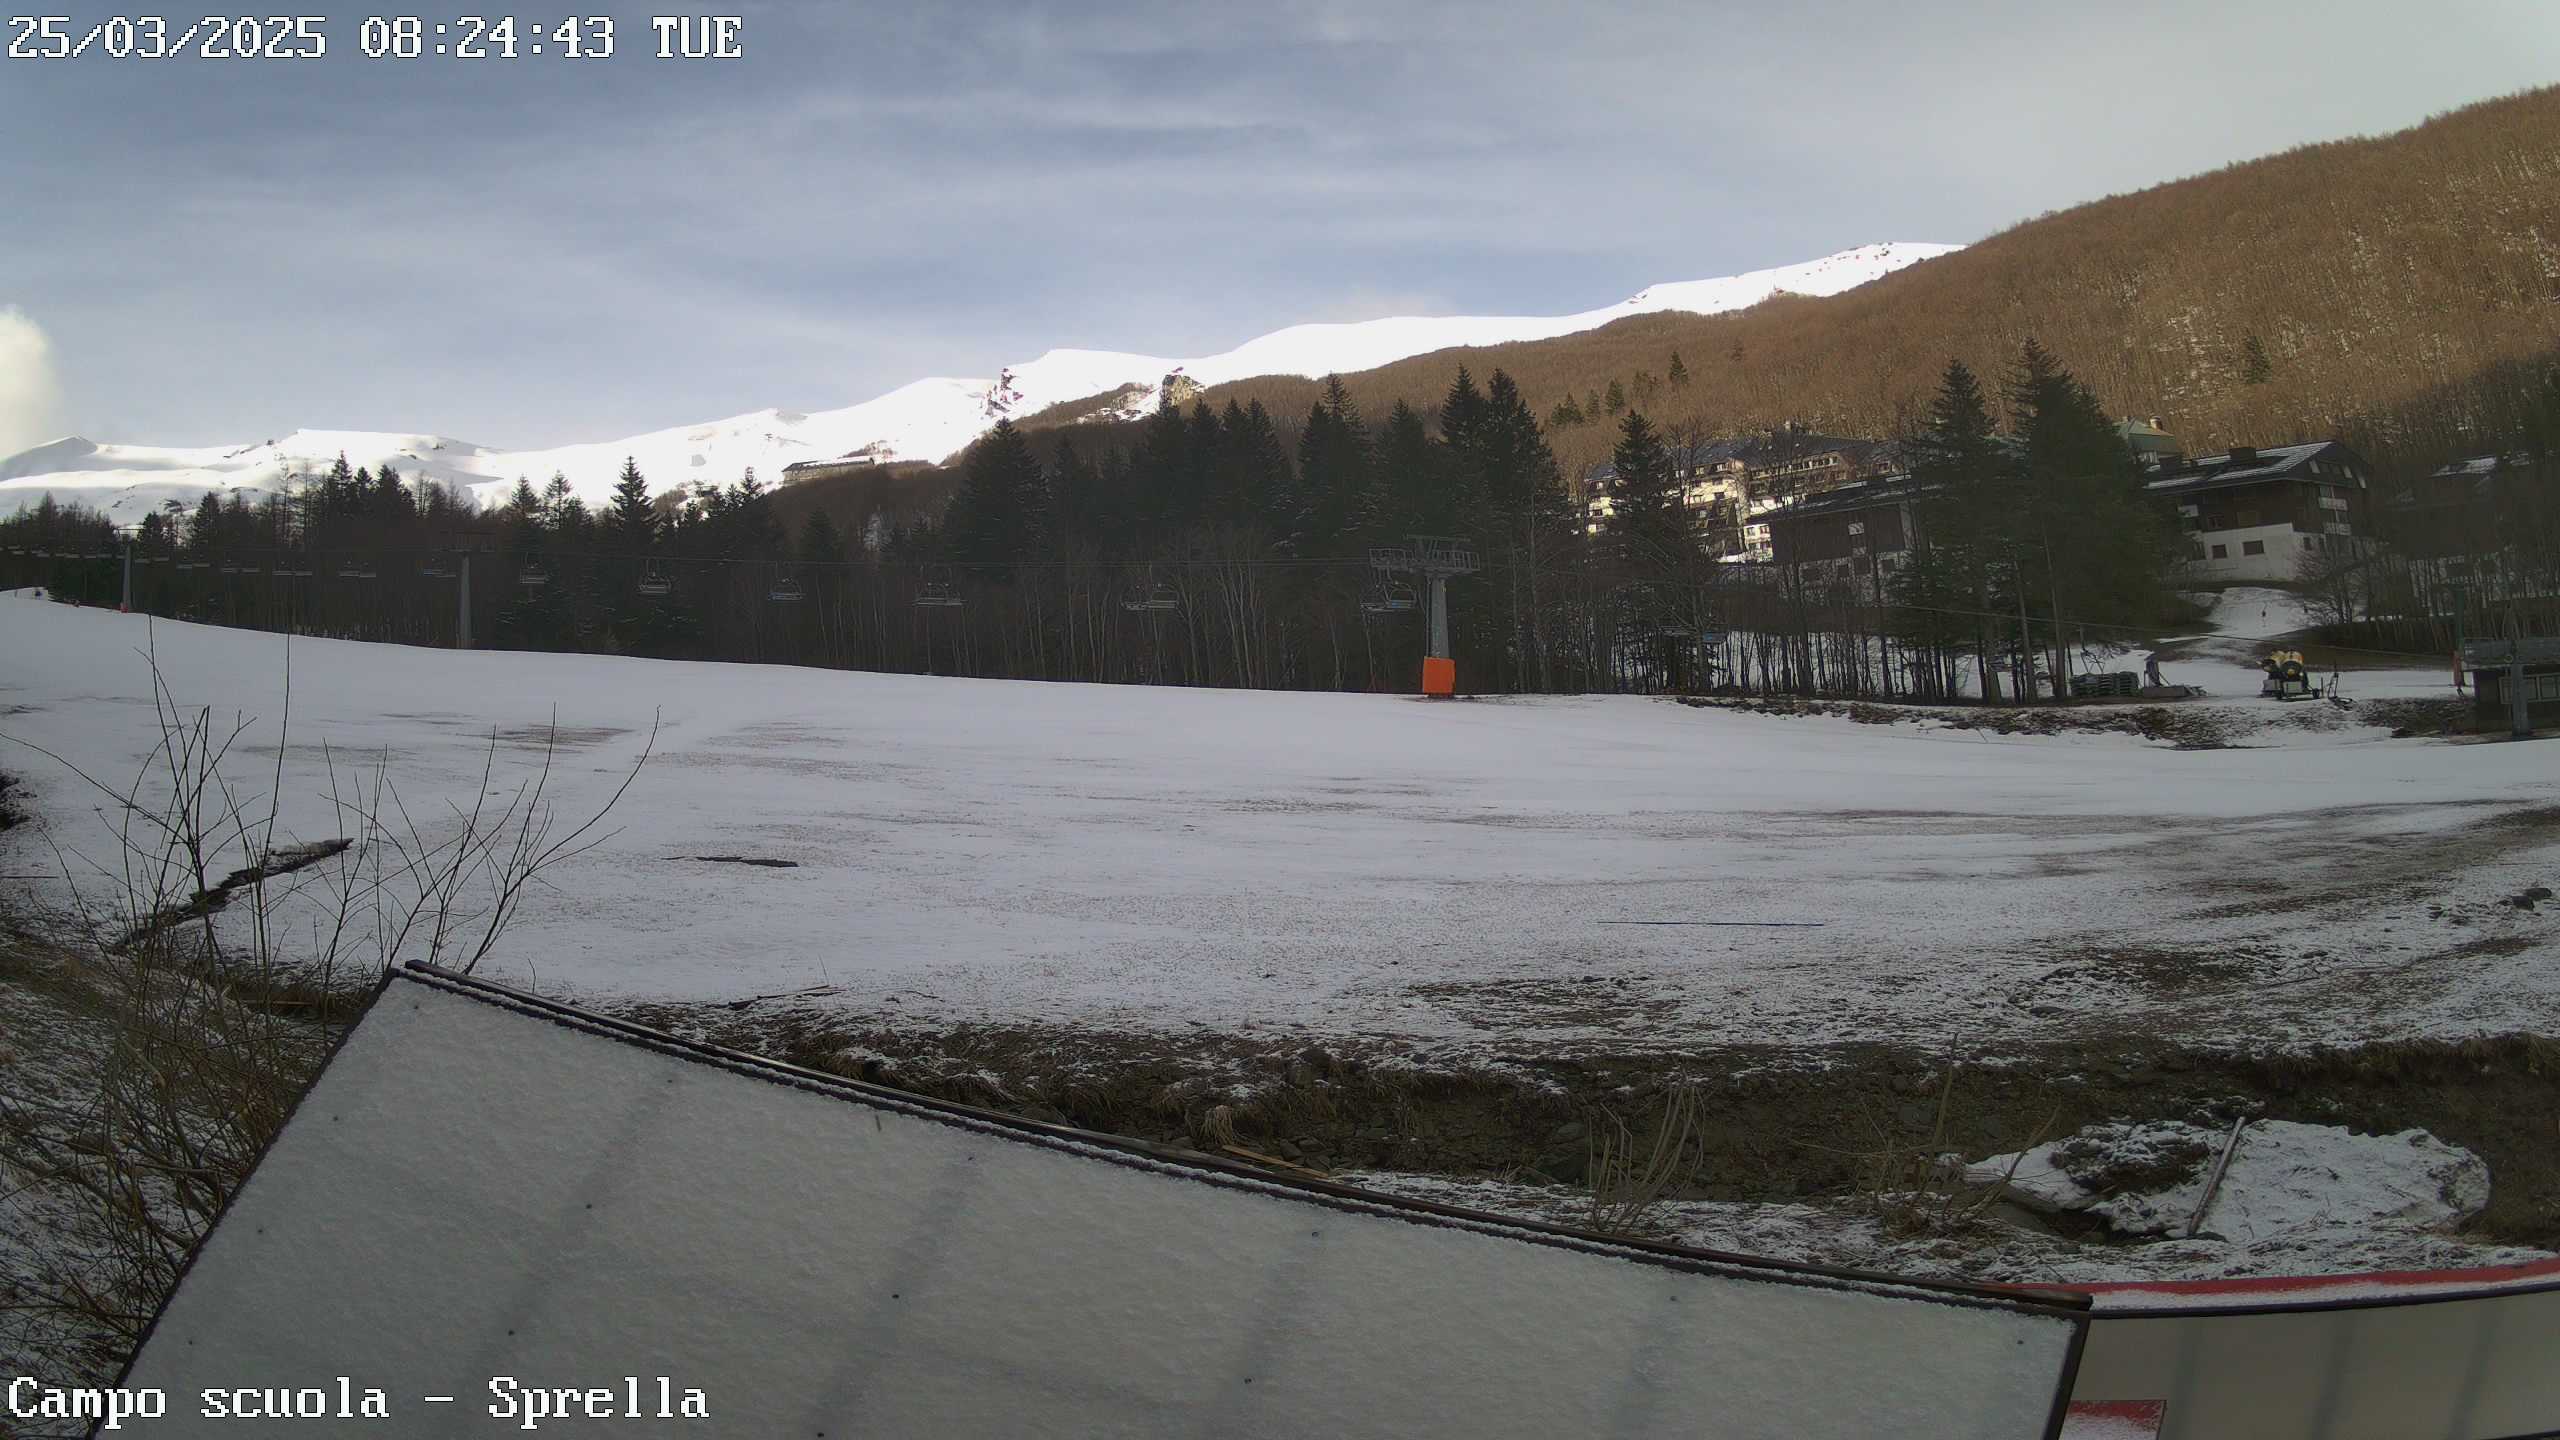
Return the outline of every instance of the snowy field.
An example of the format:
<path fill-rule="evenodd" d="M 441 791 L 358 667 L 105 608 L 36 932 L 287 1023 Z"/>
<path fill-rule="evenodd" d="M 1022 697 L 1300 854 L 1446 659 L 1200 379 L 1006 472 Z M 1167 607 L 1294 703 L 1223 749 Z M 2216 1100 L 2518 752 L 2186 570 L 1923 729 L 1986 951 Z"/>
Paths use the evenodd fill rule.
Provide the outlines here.
<path fill-rule="evenodd" d="M 2503 902 L 2560 874 L 2560 747 L 2392 738 L 2341 710 L 2327 728 L 2272 727 L 2244 748 L 2182 751 L 2116 733 L 2037 737 L 1702 710 L 1634 696 L 1429 704 L 1403 698 L 1050 685 L 512 653 L 462 653 L 296 639 L 282 810 L 296 839 L 348 835 L 329 802 L 324 745 L 346 775 L 381 757 L 413 816 L 471 802 L 493 728 L 501 791 L 540 762 L 540 730 L 557 715 L 561 814 L 581 819 L 631 768 L 656 717 L 658 747 L 597 847 L 553 872 L 482 973 L 573 999 L 719 1001 L 832 985 L 825 1003 L 862 1015 L 1275 1038 L 1305 1034 L 1427 1058 L 1963 1039 L 1987 1049 L 2129 1031 L 2248 1046 L 2555 1028 L 2554 917 Z M 264 791 L 285 701 L 283 638 L 66 608 L 23 594 L 0 596 L 0 731 L 123 784 L 156 740 L 145 645 L 182 703 L 254 717 L 234 778 Z M 9 744 L 0 765 L 28 778 L 44 823 L 10 833 L 8 872 L 114 864 L 112 829 L 95 796 L 52 760 Z M 2235 662 L 2170 666 L 2248 714 L 2278 715 Z M 2354 694 L 2445 694 L 2439 674 L 2360 672 Z M 702 861 L 712 855 L 793 861 L 794 869 Z"/>

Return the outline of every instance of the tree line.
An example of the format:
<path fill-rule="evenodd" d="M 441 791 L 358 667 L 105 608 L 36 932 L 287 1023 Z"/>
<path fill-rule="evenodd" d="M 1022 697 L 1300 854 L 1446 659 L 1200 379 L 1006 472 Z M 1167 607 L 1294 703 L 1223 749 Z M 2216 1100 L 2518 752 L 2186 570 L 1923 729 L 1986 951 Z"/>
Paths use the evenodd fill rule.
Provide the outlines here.
<path fill-rule="evenodd" d="M 1725 690 L 1940 700 L 2039 698 L 2136 628 L 2173 619 L 2184 546 L 2093 389 L 2032 340 L 1993 393 L 1962 362 L 1949 362 L 1926 409 L 1905 434 L 1919 534 L 1900 571 L 1862 583 L 1801 564 L 1733 565 L 1713 558 L 1674 443 L 1644 410 L 1628 408 L 1614 425 L 1612 512 L 1605 527 L 1587 526 L 1543 425 L 1508 374 L 1457 372 L 1431 414 L 1398 402 L 1374 425 L 1335 378 L 1291 431 L 1256 401 L 1163 407 L 1116 445 L 1001 423 L 960 459 L 954 496 L 940 516 L 843 527 L 823 508 L 786 527 L 756 476 L 664 497 L 627 461 L 606 502 L 590 508 L 561 475 L 486 509 L 433 481 L 341 460 L 284 496 L 205 495 L 195 508 L 147 515 L 133 536 L 136 603 L 155 614 L 370 640 L 502 647 L 1042 679 L 1403 692 L 1415 688 L 1425 635 L 1412 583 L 1370 564 L 1371 552 L 1425 533 L 1468 539 L 1482 568 L 1450 583 L 1453 647 L 1466 691 Z M 101 515 L 51 500 L 0 523 L 0 568 L 92 604 L 121 598 L 121 541 Z"/>

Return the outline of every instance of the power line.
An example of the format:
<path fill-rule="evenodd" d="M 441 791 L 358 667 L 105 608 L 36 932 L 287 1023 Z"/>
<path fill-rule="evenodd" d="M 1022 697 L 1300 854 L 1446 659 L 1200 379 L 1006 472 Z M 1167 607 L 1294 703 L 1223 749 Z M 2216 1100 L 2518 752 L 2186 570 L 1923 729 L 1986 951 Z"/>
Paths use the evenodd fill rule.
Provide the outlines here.
<path fill-rule="evenodd" d="M 517 549 L 485 541 L 478 543 L 304 547 L 269 544 L 180 546 L 135 560 L 159 565 L 192 556 L 212 567 L 252 560 L 266 561 L 263 574 L 216 573 L 219 580 L 264 579 L 364 583 L 380 576 L 338 574 L 350 557 L 498 557 L 523 566 L 584 562 L 637 567 L 668 566 L 757 567 L 783 571 L 931 577 L 956 573 L 1211 571 L 1336 569 L 1364 575 L 1372 566 L 1369 555 L 1090 560 L 1054 559 L 995 561 L 902 559 L 828 560 L 574 550 L 535 545 Z M 1709 601 L 1739 597 L 1790 598 L 1757 573 L 1713 580 L 1647 579 L 1617 582 L 1618 589 L 1637 583 L 1687 591 Z M 2016 612 L 1879 600 L 1872 602 L 1817 600 L 1797 601 L 1811 608 L 1849 608 L 1886 615 L 1936 615 L 1995 622 L 2004 628 L 2017 620 Z M 2147 639 L 2158 637 L 2159 623 L 2031 616 L 2028 623 L 2066 633 L 2095 631 Z M 1511 566 L 1492 559 L 1480 572 L 1498 576 L 1519 568 L 1543 577 L 1590 582 L 1599 579 L 1588 569 L 1570 566 Z M 2323 649 L 2342 654 L 2439 661 L 2442 654 L 2314 640 Z M 120 554 L 41 557 L 0 552 L 0 565 L 20 561 L 55 564 L 104 564 L 121 559 Z M 2178 641 L 2219 639 L 2274 644 L 2278 638 L 2208 630 L 2172 637 Z M 280 557 L 298 562 L 291 573 L 279 573 L 273 562 Z"/>

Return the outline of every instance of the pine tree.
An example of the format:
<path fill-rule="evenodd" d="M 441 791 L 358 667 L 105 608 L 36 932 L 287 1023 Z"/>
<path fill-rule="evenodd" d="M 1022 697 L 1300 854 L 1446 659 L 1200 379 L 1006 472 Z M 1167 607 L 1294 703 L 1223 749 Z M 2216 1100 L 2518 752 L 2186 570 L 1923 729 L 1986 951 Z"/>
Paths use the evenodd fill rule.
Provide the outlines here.
<path fill-rule="evenodd" d="M 655 550 L 661 537 L 661 521 L 635 457 L 626 457 L 604 517 L 607 539 L 614 549 L 626 555 L 645 555 Z"/>
<path fill-rule="evenodd" d="M 1488 383 L 1483 417 L 1452 467 L 1460 478 L 1459 504 L 1471 518 L 1456 527 L 1502 558 L 1502 582 L 1508 617 L 1509 643 L 1502 648 L 1524 667 L 1513 682 L 1533 681 L 1545 689 L 1551 680 L 1541 577 L 1564 563 L 1577 547 L 1579 536 L 1554 454 L 1516 383 L 1502 370 L 1494 371 Z"/>
<path fill-rule="evenodd" d="M 1667 373 L 1668 384 L 1675 390 L 1685 389 L 1690 381 L 1690 373 L 1676 348 L 1671 355 Z"/>
<path fill-rule="evenodd" d="M 389 461 L 383 461 L 375 473 L 369 509 L 375 518 L 396 524 L 408 520 L 414 513 L 414 506 L 400 474 Z"/>
<path fill-rule="evenodd" d="M 1627 411 L 1629 403 L 1625 387 L 1618 379 L 1612 378 L 1606 389 L 1604 401 L 1605 413 L 1613 418 Z"/>
<path fill-rule="evenodd" d="M 813 508 L 803 523 L 798 549 L 800 560 L 811 565 L 832 565 L 845 560 L 845 547 L 841 532 L 823 508 Z"/>
<path fill-rule="evenodd" d="M 1297 479 L 1287 449 L 1279 437 L 1276 425 L 1258 398 L 1245 407 L 1239 424 L 1230 424 L 1225 440 L 1235 470 L 1243 523 L 1258 527 L 1270 545 L 1284 547 L 1293 529 L 1299 503 Z"/>
<path fill-rule="evenodd" d="M 2133 454 L 2095 394 L 2031 339 L 2008 386 L 2012 431 L 2020 445 L 2021 488 L 2012 509 L 2016 569 L 2026 577 L 2026 593 L 2007 602 L 2050 617 L 2056 604 L 2077 615 L 2151 616 L 2160 612 L 2176 539 L 2160 512 L 2139 491 Z"/>
<path fill-rule="evenodd" d="M 1391 411 L 1377 441 L 1377 500 L 1371 507 L 1363 543 L 1376 546 L 1413 533 L 1449 534 L 1457 526 L 1447 446 L 1431 438 L 1420 414 L 1400 399 Z"/>
<path fill-rule="evenodd" d="M 2015 468 L 1997 435 L 1987 399 L 1977 378 L 1959 359 L 1950 361 L 1922 428 L 1905 442 L 1922 496 L 1917 506 L 1918 542 L 1892 586 L 1893 599 L 1902 607 L 1903 640 L 1915 648 L 1944 653 L 1970 648 L 1974 653 L 1985 699 L 1998 699 L 1998 685 L 1990 656 L 1996 651 L 1992 587 L 1995 569 L 2014 551 Z"/>
<path fill-rule="evenodd" d="M 1639 411 L 1629 411 L 1621 422 L 1612 460 L 1616 476 L 1612 489 L 1608 532 L 1618 561 L 1629 569 L 1642 574 L 1677 573 L 1696 558 L 1695 528 L 1670 456 L 1657 428 Z"/>
<path fill-rule="evenodd" d="M 1312 411 L 1299 443 L 1300 510 L 1292 538 L 1296 554 L 1328 555 L 1365 527 L 1372 494 L 1373 458 L 1367 431 L 1339 376 L 1327 376 L 1322 397 Z"/>
<path fill-rule="evenodd" d="M 323 521 L 333 521 L 352 512 L 358 495 L 354 474 L 345 453 L 341 451 L 321 481 L 319 500 L 312 518 Z"/>
<path fill-rule="evenodd" d="M 1483 422 L 1485 401 L 1467 369 L 1461 365 L 1441 406 L 1440 425 L 1442 438 L 1453 447 L 1465 450 L 1472 442 L 1473 431 Z"/>
<path fill-rule="evenodd" d="M 1048 523 L 1048 477 L 1021 432 L 1006 418 L 973 447 L 963 468 L 964 479 L 945 520 L 945 547 L 955 560 L 998 568 L 1035 557 L 1044 541 Z M 1178 412 L 1170 412 L 1177 427 L 1182 422 Z M 1000 577 L 1006 572 L 996 568 L 990 574 Z"/>
<path fill-rule="evenodd" d="M 2245 385 L 2260 386 L 2272 382 L 2273 366 L 2262 341 L 2256 333 L 2245 336 L 2243 348 L 2242 380 Z"/>
<path fill-rule="evenodd" d="M 1585 416 L 1573 398 L 1569 395 L 1554 406 L 1549 413 L 1548 426 L 1554 429 L 1573 428 L 1585 424 Z"/>

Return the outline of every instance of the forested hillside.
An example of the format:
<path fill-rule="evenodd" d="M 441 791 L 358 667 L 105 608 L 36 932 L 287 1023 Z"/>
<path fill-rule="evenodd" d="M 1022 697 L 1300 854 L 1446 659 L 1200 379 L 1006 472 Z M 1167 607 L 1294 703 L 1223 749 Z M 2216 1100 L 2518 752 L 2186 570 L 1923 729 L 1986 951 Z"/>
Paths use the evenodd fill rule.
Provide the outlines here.
<path fill-rule="evenodd" d="M 2467 381 L 2560 346 L 2560 87 L 2471 106 L 2396 135 L 2315 145 L 2030 220 L 1964 249 L 1829 299 L 1785 298 L 1721 316 L 1652 315 L 1553 340 L 1432 354 L 1343 378 L 1361 411 L 1383 416 L 1398 399 L 1428 407 L 1458 364 L 1509 373 L 1548 427 L 1567 472 L 1607 455 L 1619 411 L 1639 407 L 1664 428 L 1735 432 L 1797 419 L 1827 432 L 1884 437 L 1909 429 L 1951 357 L 1996 374 L 2031 336 L 2070 362 L 2117 414 L 2155 415 L 2194 450 L 2352 433 L 2371 450 L 2388 451 L 2413 431 L 2457 435 L 2477 403 Z M 1273 376 L 1212 388 L 1210 402 L 1258 399 L 1277 416 L 1306 414 L 1320 384 Z"/>

